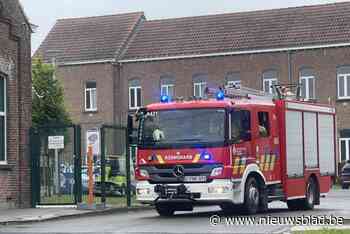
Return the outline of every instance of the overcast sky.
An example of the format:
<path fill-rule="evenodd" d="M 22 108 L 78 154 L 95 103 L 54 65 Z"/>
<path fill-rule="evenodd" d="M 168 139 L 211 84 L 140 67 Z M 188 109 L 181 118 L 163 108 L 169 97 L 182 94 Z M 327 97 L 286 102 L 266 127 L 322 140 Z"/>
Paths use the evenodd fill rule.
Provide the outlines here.
<path fill-rule="evenodd" d="M 209 14 L 266 9 L 327 3 L 340 2 L 346 0 L 269 0 L 265 1 L 259 0 L 57 0 L 20 0 L 24 7 L 25 11 L 31 22 L 39 27 L 33 36 L 32 43 L 33 51 L 39 46 L 55 23 L 56 19 L 71 17 L 78 17 L 102 15 L 138 11 L 144 11 L 147 19 L 153 19 L 168 18 L 190 16 Z"/>

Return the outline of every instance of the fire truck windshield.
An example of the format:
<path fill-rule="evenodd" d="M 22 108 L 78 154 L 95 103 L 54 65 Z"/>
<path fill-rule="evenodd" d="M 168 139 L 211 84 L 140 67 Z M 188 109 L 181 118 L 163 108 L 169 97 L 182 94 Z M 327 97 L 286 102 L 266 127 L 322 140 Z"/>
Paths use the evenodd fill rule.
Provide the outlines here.
<path fill-rule="evenodd" d="M 151 146 L 182 145 L 224 143 L 225 137 L 225 109 L 178 109 L 176 110 L 164 110 L 148 113 L 142 118 L 140 128 L 139 143 L 144 146 Z"/>

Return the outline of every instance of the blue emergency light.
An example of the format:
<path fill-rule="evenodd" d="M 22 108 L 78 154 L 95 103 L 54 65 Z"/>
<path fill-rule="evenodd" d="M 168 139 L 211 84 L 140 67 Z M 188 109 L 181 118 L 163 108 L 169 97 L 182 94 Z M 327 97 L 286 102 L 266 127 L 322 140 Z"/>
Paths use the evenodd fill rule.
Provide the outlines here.
<path fill-rule="evenodd" d="M 202 152 L 200 157 L 201 157 L 202 160 L 211 160 L 212 159 L 212 155 L 210 153 L 206 152 Z"/>
<path fill-rule="evenodd" d="M 169 96 L 165 95 L 162 95 L 160 99 L 161 103 L 165 103 L 169 102 Z"/>
<path fill-rule="evenodd" d="M 223 91 L 221 89 L 216 95 L 216 99 L 219 100 L 224 100 L 224 96 L 225 96 Z"/>

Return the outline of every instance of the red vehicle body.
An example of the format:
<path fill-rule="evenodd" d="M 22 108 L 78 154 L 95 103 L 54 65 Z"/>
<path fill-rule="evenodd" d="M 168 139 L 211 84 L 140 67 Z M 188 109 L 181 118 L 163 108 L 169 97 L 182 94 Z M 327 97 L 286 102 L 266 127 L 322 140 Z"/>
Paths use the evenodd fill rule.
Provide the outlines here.
<path fill-rule="evenodd" d="M 287 202 L 289 209 L 313 209 L 314 205 L 320 204 L 320 198 L 330 190 L 332 177 L 335 173 L 336 142 L 335 109 L 331 106 L 299 101 L 224 98 L 220 100 L 214 99 L 149 104 L 144 111 L 145 115 L 153 116 L 164 129 L 160 136 L 165 139 L 173 133 L 172 138 L 177 141 L 162 144 L 162 139 L 151 144 L 144 144 L 143 138 L 146 134 L 146 117 L 141 118 L 140 124 L 136 174 L 137 182 L 137 198 L 140 202 L 155 204 L 157 210 L 160 215 L 170 215 L 179 210 L 192 210 L 194 205 L 220 205 L 224 211 L 233 211 L 239 208 L 250 214 L 266 210 L 268 202 L 277 200 Z M 200 136 L 196 129 L 197 124 L 202 130 L 211 125 L 206 132 L 210 135 L 216 125 L 223 127 L 224 136 L 214 142 L 192 139 L 185 141 L 175 138 L 190 131 L 197 132 L 193 136 Z M 179 119 L 177 126 L 168 127 L 175 121 Z M 211 114 L 218 119 L 212 124 Z M 189 111 L 198 111 L 188 116 Z M 185 125 L 190 118 L 190 125 Z M 182 114 L 187 118 L 181 119 Z"/>

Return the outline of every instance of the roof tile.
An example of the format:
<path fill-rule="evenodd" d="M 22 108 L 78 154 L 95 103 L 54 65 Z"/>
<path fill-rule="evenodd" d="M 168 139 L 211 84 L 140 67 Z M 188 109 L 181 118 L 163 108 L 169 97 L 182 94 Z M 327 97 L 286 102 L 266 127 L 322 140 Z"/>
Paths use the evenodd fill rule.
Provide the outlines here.
<path fill-rule="evenodd" d="M 132 13 L 90 17 L 62 19 L 58 20 L 34 55 L 35 56 L 42 56 L 45 62 L 50 62 L 52 57 L 55 57 L 61 63 L 95 60 L 102 60 L 113 59 L 116 55 L 123 47 L 125 42 L 137 23 L 143 16 L 143 12 L 136 12 Z"/>
<path fill-rule="evenodd" d="M 123 59 L 129 59 L 148 58 L 183 55 L 202 54 L 245 50 L 266 49 L 296 46 L 349 42 L 350 30 L 350 2 L 338 3 L 267 10 L 200 16 L 146 21 L 140 27 L 137 34 L 132 41 Z"/>

